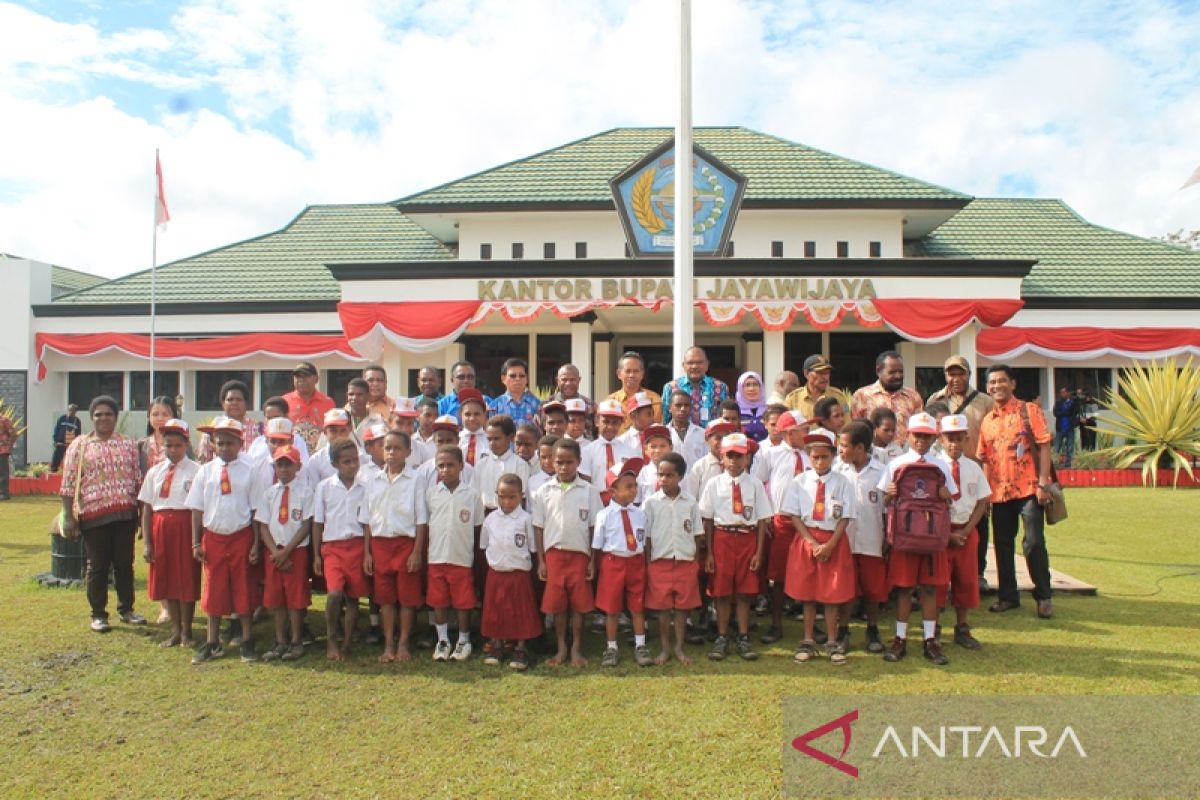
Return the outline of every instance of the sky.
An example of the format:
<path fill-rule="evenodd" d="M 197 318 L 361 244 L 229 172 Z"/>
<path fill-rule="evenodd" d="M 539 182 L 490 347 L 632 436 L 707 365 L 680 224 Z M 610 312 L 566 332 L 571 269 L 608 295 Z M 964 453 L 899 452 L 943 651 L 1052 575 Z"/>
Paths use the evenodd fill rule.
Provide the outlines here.
<path fill-rule="evenodd" d="M 159 264 L 279 229 L 310 204 L 388 201 L 617 126 L 674 125 L 675 2 L 669 0 L 448 0 L 421 2 L 296 0 L 29 0 L 0 7 L 0 251 L 112 277 L 147 268 L 152 258 L 154 152 L 160 149 L 171 222 L 157 243 Z M 778 0 L 694 0 L 694 125 L 742 125 L 978 196 L 1060 197 L 1094 223 L 1146 236 L 1200 228 L 1200 186 L 1179 191 L 1200 160 L 1200 2 L 1134 2 Z"/>

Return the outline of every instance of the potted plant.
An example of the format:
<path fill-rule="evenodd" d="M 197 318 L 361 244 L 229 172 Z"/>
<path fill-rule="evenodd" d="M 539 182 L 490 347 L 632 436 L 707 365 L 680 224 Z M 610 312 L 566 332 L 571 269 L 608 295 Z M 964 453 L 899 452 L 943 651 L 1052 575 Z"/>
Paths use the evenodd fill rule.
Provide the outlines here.
<path fill-rule="evenodd" d="M 1113 414 L 1097 420 L 1096 431 L 1113 437 L 1116 443 L 1096 453 L 1112 459 L 1113 466 L 1121 470 L 1139 464 L 1141 484 L 1155 486 L 1171 477 L 1174 486 L 1179 486 L 1181 470 L 1186 474 L 1185 485 L 1195 485 L 1194 461 L 1200 454 L 1200 370 L 1191 357 L 1180 367 L 1172 357 L 1161 364 L 1154 360 L 1148 365 L 1137 364 L 1123 369 L 1118 379 L 1120 392 L 1109 390 L 1107 399 L 1101 404 Z"/>

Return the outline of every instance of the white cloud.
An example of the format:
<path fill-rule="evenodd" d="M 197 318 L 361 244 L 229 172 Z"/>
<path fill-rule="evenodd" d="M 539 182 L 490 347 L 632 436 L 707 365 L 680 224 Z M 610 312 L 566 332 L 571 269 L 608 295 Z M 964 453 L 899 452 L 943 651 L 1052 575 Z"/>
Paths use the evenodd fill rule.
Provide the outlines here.
<path fill-rule="evenodd" d="M 244 0 L 190 0 L 161 31 L 139 28 L 106 34 L 93 24 L 68 23 L 0 2 L 0 111 L 7 140 L 0 161 L 0 249 L 114 276 L 148 265 L 153 149 L 161 146 L 173 221 L 158 243 L 162 262 L 278 228 L 309 203 L 383 201 L 615 126 L 674 124 L 674 4 L 653 0 L 598 3 L 583 0 L 463 0 L 396 6 L 356 0 L 268 4 Z M 1048 6 L 1042 2 L 893 4 L 706 0 L 695 3 L 694 112 L 697 124 L 742 124 L 978 195 L 1031 181 L 1038 195 L 1062 197 L 1096 222 L 1143 234 L 1200 226 L 1200 189 L 1176 191 L 1200 160 L 1197 19 L 1165 3 Z"/>

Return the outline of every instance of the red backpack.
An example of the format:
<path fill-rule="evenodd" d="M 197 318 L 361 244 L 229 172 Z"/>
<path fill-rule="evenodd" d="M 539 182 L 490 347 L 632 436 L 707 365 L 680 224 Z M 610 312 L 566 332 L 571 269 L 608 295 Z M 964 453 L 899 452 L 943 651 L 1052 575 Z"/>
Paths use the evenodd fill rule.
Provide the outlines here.
<path fill-rule="evenodd" d="M 923 555 L 942 552 L 948 545 L 951 526 L 948 503 L 939 497 L 940 490 L 945 486 L 945 475 L 937 465 L 926 462 L 916 462 L 903 465 L 895 475 L 897 494 L 890 508 L 887 529 L 888 543 L 898 551 Z"/>

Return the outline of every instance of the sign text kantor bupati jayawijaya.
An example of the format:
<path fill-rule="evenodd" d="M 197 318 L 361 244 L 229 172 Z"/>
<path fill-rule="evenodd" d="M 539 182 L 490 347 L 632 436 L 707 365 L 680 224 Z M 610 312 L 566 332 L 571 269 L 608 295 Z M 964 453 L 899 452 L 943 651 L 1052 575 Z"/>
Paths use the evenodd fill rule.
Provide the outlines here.
<path fill-rule="evenodd" d="M 567 302 L 597 300 L 618 301 L 625 299 L 644 301 L 673 300 L 673 281 L 668 278 L 562 278 L 558 279 L 508 279 L 478 280 L 477 285 L 478 299 L 485 301 L 556 301 Z M 863 278 L 806 278 L 698 278 L 694 280 L 694 298 L 710 300 L 859 300 L 875 298 L 876 294 L 872 280 Z"/>

